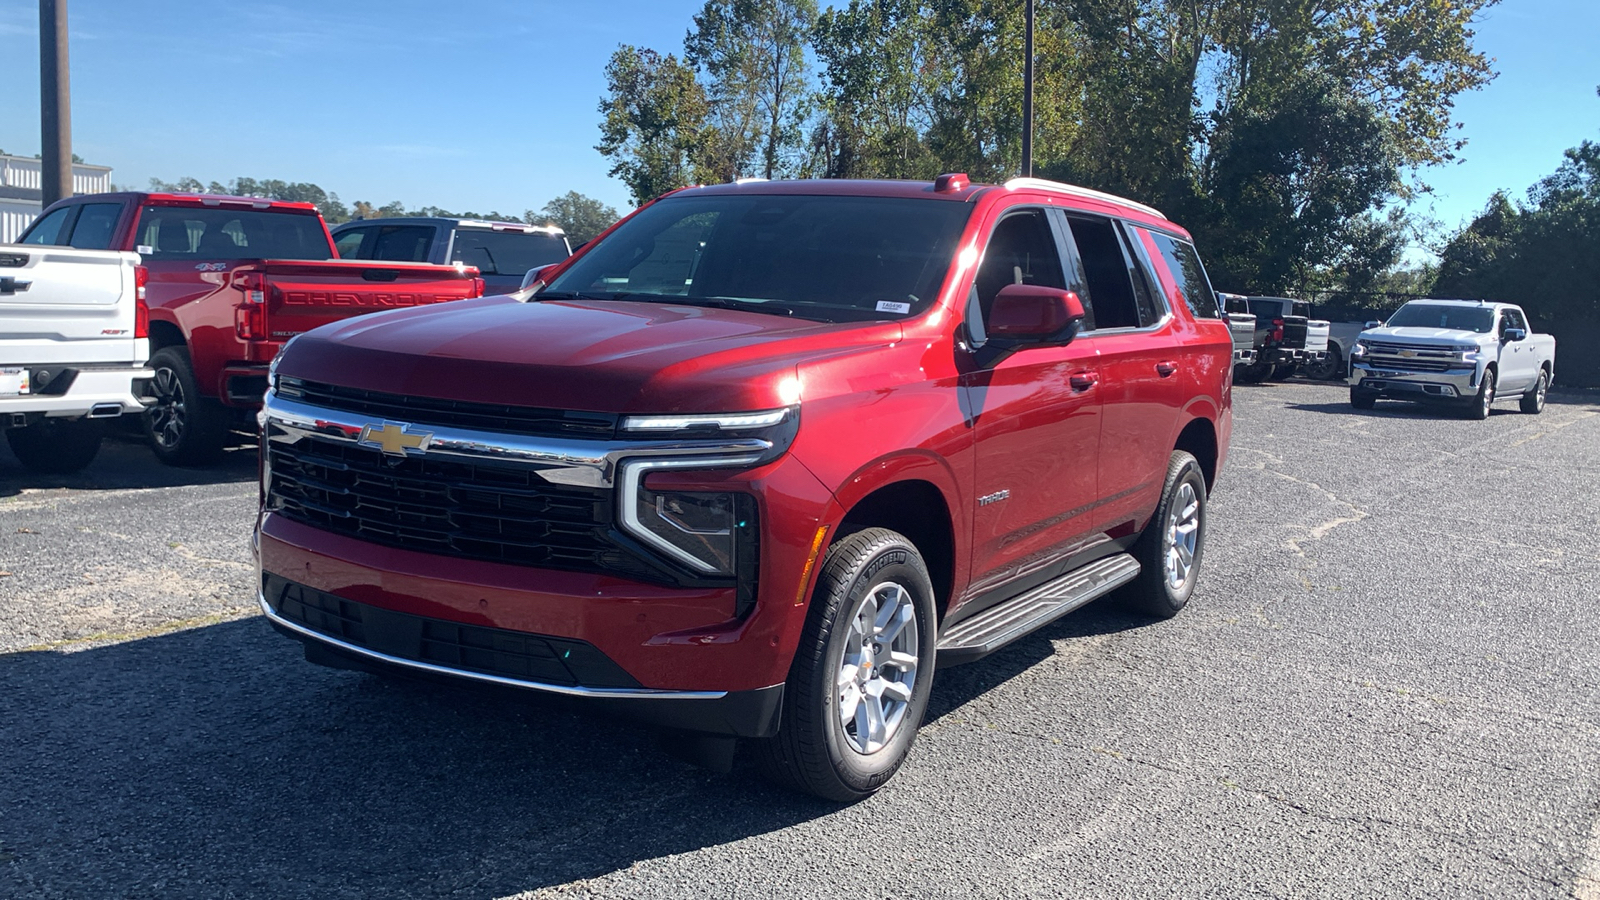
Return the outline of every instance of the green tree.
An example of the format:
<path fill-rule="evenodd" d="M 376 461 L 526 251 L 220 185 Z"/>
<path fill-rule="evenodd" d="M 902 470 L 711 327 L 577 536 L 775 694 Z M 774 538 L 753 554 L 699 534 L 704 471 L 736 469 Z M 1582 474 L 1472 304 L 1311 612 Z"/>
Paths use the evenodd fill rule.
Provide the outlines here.
<path fill-rule="evenodd" d="M 702 165 L 721 181 L 756 173 L 768 178 L 792 174 L 799 169 L 798 153 L 813 85 L 805 46 L 817 17 L 816 0 L 707 0 L 685 38 L 685 61 L 704 73 L 710 124 L 702 146 Z"/>
<path fill-rule="evenodd" d="M 646 203 L 663 193 L 693 182 L 708 112 L 707 97 L 692 68 L 670 54 L 664 56 L 647 48 L 622 45 L 612 56 L 606 68 L 608 95 L 600 102 L 602 140 L 596 147 L 612 164 L 609 174 L 626 183 L 636 204 Z"/>
<path fill-rule="evenodd" d="M 572 244 L 587 242 L 602 232 L 619 218 L 617 209 L 575 191 L 570 192 L 550 200 L 539 213 L 528 209 L 523 219 L 530 224 L 552 223 L 563 229 Z"/>

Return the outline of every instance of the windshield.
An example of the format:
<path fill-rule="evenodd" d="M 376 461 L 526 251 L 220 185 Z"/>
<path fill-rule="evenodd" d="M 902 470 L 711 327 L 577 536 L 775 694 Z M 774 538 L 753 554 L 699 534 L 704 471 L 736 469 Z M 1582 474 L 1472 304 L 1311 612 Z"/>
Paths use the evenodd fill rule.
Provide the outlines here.
<path fill-rule="evenodd" d="M 1489 333 L 1493 330 L 1494 317 L 1492 308 L 1476 306 L 1408 303 L 1395 312 L 1384 324 L 1388 327 L 1423 327 Z"/>
<path fill-rule="evenodd" d="M 496 231 L 462 228 L 456 232 L 450 261 L 478 267 L 483 275 L 514 275 L 520 278 L 530 269 L 564 260 L 572 254 L 563 235 L 540 232 Z"/>
<path fill-rule="evenodd" d="M 771 195 L 673 197 L 649 206 L 620 227 L 536 296 L 543 299 L 575 296 L 669 302 L 750 309 L 825 321 L 847 321 L 907 317 L 926 309 L 941 286 L 971 205 L 905 198 Z"/>

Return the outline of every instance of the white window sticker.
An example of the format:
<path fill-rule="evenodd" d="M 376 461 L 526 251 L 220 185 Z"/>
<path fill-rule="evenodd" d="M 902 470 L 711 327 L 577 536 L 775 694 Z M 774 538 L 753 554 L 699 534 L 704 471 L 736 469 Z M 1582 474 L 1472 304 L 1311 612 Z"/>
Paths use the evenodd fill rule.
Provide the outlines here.
<path fill-rule="evenodd" d="M 911 304 L 904 302 L 898 302 L 881 300 L 876 303 L 876 311 L 903 314 L 908 314 L 911 310 Z"/>
<path fill-rule="evenodd" d="M 155 248 L 151 245 L 136 245 L 136 252 L 142 255 L 146 255 L 153 254 Z"/>

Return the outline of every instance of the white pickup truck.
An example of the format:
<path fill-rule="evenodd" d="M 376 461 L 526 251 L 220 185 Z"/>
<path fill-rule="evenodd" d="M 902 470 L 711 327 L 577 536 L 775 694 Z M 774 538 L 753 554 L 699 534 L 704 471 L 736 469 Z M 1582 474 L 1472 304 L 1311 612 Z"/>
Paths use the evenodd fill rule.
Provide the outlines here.
<path fill-rule="evenodd" d="M 137 253 L 26 244 L 0 246 L 0 425 L 14 454 L 25 467 L 39 472 L 64 473 L 84 468 L 98 452 L 106 419 L 144 411 L 140 398 L 154 373 L 144 367 L 148 357 L 148 311 L 144 297 L 146 272 Z"/>
<path fill-rule="evenodd" d="M 1520 306 L 1481 301 L 1412 300 L 1398 309 L 1382 326 L 1362 331 L 1351 350 L 1350 403 L 1357 409 L 1371 409 L 1378 398 L 1456 403 L 1472 418 L 1486 419 L 1496 398 L 1518 396 L 1523 413 L 1540 413 L 1554 375 L 1555 339 L 1548 335 L 1532 333 Z"/>

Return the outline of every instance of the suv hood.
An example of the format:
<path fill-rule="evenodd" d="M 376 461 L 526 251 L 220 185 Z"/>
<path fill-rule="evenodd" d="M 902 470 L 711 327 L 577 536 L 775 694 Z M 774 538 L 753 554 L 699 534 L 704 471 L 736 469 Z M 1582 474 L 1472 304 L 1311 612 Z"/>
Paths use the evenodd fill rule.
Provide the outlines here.
<path fill-rule="evenodd" d="M 472 402 L 621 413 L 672 412 L 724 412 L 777 408 L 794 402 L 792 385 L 783 385 L 805 360 L 892 344 L 903 335 L 899 322 L 825 323 L 750 312 L 664 303 L 617 301 L 520 301 L 498 296 L 360 317 L 307 332 L 285 348 L 276 371 L 284 375 L 359 389 Z"/>
<path fill-rule="evenodd" d="M 1358 336 L 1362 339 L 1392 340 L 1409 343 L 1445 346 L 1464 343 L 1479 345 L 1494 336 L 1467 330 L 1461 330 L 1426 327 L 1406 326 L 1402 327 L 1381 327 L 1364 331 Z"/>

